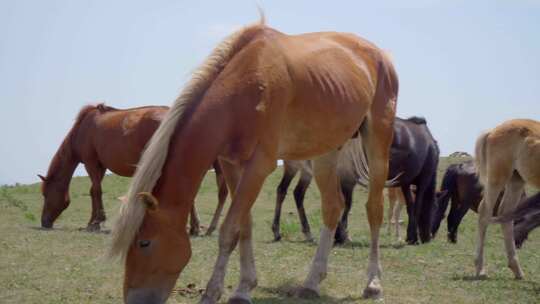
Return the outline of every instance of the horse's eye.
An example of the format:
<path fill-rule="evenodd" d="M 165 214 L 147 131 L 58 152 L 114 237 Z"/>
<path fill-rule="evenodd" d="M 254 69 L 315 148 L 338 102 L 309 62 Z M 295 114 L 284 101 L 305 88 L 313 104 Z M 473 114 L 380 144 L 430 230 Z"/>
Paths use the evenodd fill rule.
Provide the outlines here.
<path fill-rule="evenodd" d="M 139 243 L 139 247 L 141 248 L 145 248 L 149 246 L 150 246 L 151 242 L 150 240 L 140 240 Z"/>

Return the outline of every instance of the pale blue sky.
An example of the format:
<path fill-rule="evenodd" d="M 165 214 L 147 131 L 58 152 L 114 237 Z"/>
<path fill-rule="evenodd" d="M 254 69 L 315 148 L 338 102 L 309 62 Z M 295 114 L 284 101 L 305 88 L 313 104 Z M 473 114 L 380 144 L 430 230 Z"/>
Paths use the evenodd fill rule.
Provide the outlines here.
<path fill-rule="evenodd" d="M 45 173 L 51 158 L 70 127 L 77 112 L 85 104 L 103 100 L 114 107 L 131 107 L 152 104 L 170 105 L 190 72 L 221 38 L 239 26 L 255 21 L 258 17 L 255 0 L 237 1 L 54 1 L 0 0 L 0 127 L 2 138 L 0 149 L 0 183 L 35 182 L 37 173 Z M 540 119 L 540 1 L 446 1 L 431 0 L 358 1 L 261 1 L 270 26 L 286 33 L 297 33 L 330 30 L 356 33 L 391 51 L 400 77 L 400 91 L 398 110 L 400 116 L 421 115 L 426 117 L 444 155 L 459 150 L 471 152 L 476 138 L 482 130 L 490 128 L 507 119 L 520 117 Z"/>

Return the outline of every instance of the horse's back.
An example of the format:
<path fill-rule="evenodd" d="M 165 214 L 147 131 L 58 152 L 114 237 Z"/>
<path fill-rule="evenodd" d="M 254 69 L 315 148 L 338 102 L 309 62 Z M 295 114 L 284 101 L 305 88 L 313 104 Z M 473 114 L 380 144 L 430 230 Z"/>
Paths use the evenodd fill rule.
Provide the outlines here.
<path fill-rule="evenodd" d="M 314 33 L 290 36 L 282 34 L 276 36 L 272 43 L 275 51 L 280 52 L 290 78 L 291 100 L 286 104 L 279 146 L 280 157 L 294 159 L 312 157 L 338 147 L 354 133 L 368 114 L 373 102 L 377 85 L 378 60 L 381 50 L 352 34 L 333 33 Z M 340 117 L 340 119 L 329 119 L 329 117 Z"/>
<path fill-rule="evenodd" d="M 390 171 L 390 177 L 395 176 L 403 171 L 403 175 L 399 180 L 405 183 L 410 183 L 425 170 L 435 171 L 438 161 L 439 153 L 438 144 L 431 134 L 424 120 L 416 119 L 413 121 L 396 117 L 394 124 L 394 135 L 391 148 Z"/>
<path fill-rule="evenodd" d="M 540 189 L 540 149 L 540 122 L 528 119 L 513 119 L 505 122 L 490 131 L 487 139 L 488 167 L 493 173 L 498 175 L 513 170 L 517 170 L 521 177 L 527 182 Z"/>
<path fill-rule="evenodd" d="M 147 107 L 135 108 L 122 110 L 111 108 L 96 109 L 92 114 L 85 118 L 78 133 L 76 146 L 82 162 L 97 162 L 104 167 L 119 175 L 126 176 L 131 176 L 134 172 L 135 167 L 146 144 L 158 127 L 168 108 L 157 106 L 149 106 Z"/>

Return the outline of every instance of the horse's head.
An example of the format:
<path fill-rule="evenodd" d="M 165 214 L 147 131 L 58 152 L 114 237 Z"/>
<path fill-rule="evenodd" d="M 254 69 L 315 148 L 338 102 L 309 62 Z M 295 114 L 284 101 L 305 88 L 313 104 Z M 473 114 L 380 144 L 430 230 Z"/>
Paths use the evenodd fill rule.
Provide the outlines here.
<path fill-rule="evenodd" d="M 147 209 L 144 218 L 136 236 L 128 250 L 125 263 L 124 292 L 124 299 L 127 304 L 144 303 L 165 303 L 180 273 L 188 262 L 191 256 L 190 242 L 185 229 L 178 221 L 178 210 L 158 206 L 158 201 L 152 194 L 145 192 L 138 194 Z"/>
<path fill-rule="evenodd" d="M 52 228 L 54 222 L 62 212 L 62 211 L 66 209 L 70 203 L 69 193 L 66 188 L 66 186 L 61 183 L 55 182 L 55 180 L 51 178 L 46 178 L 40 175 L 37 176 L 42 180 L 41 189 L 42 194 L 44 198 L 44 203 L 42 211 L 41 222 L 42 228 Z"/>
<path fill-rule="evenodd" d="M 432 220 L 432 234 L 434 238 L 438 231 L 441 222 L 444 218 L 450 196 L 448 190 L 443 190 L 435 193 L 435 200 L 432 215 L 433 213 Z"/>

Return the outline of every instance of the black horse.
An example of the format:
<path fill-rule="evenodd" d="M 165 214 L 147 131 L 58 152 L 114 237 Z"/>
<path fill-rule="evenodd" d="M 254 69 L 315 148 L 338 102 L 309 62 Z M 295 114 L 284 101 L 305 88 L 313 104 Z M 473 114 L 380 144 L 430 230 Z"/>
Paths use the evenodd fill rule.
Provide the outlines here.
<path fill-rule="evenodd" d="M 389 169 L 390 185 L 402 187 L 407 204 L 407 210 L 409 218 L 407 233 L 407 243 L 412 244 L 418 244 L 418 234 L 422 242 L 428 242 L 431 238 L 431 230 L 432 208 L 435 199 L 436 179 L 437 168 L 439 159 L 439 149 L 436 141 L 431 134 L 424 118 L 412 117 L 407 119 L 396 118 L 394 125 L 394 135 L 391 150 Z M 304 195 L 311 181 L 310 162 L 288 161 L 285 164 L 284 176 L 277 188 L 277 195 L 275 215 L 272 227 L 276 241 L 281 239 L 279 227 L 281 207 L 291 181 L 299 170 L 303 172 L 294 192 L 295 199 L 302 225 L 302 229 L 307 239 L 311 239 L 309 224 L 305 214 L 303 205 Z M 338 172 L 345 201 L 345 209 L 336 231 L 335 240 L 336 244 L 343 244 L 348 238 L 348 217 L 352 204 L 352 195 L 354 187 L 358 184 L 366 185 L 370 182 L 358 174 L 356 160 L 349 145 L 345 145 L 342 149 L 338 167 Z M 416 196 L 413 202 L 410 185 L 416 185 Z"/>
<path fill-rule="evenodd" d="M 458 227 L 466 213 L 471 209 L 475 212 L 477 212 L 479 204 L 483 197 L 483 187 L 479 182 L 474 163 L 471 159 L 462 163 L 449 165 L 443 177 L 441 187 L 441 191 L 437 192 L 433 219 L 432 224 L 432 233 L 434 237 L 437 233 L 441 222 L 444 218 L 450 199 L 452 200 L 450 211 L 447 220 L 448 238 L 449 242 L 456 243 L 457 237 Z"/>
<path fill-rule="evenodd" d="M 468 160 L 464 162 L 450 165 L 447 169 L 443 177 L 441 185 L 441 190 L 437 192 L 432 223 L 432 236 L 436 235 L 441 223 L 445 216 L 449 201 L 451 200 L 451 207 L 447 219 L 448 241 L 452 243 L 457 243 L 457 238 L 458 228 L 463 218 L 470 209 L 477 213 L 479 205 L 483 197 L 483 187 L 480 183 L 476 172 L 476 168 L 473 160 Z M 495 216 L 497 213 L 498 207 L 505 191 L 502 191 L 498 198 L 494 211 Z M 521 199 L 526 197 L 524 192 Z"/>
<path fill-rule="evenodd" d="M 529 233 L 536 228 L 540 226 L 540 191 L 534 195 L 524 200 L 514 212 L 510 214 L 501 216 L 494 221 L 497 222 L 505 222 L 514 220 L 514 236 L 516 247 L 521 248 L 524 242 L 528 237 Z"/>

